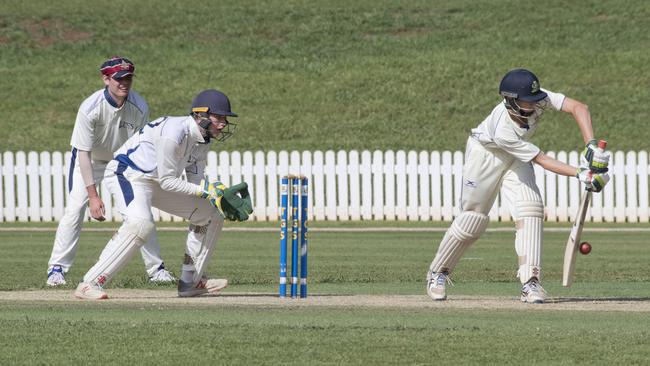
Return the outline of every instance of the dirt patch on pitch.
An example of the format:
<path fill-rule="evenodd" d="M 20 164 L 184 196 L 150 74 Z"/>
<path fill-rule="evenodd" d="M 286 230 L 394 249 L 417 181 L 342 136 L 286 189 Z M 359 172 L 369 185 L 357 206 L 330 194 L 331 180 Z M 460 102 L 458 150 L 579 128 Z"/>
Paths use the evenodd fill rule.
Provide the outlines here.
<path fill-rule="evenodd" d="M 450 297 L 447 301 L 433 302 L 425 295 L 346 295 L 314 294 L 306 299 L 281 299 L 272 294 L 228 292 L 215 296 L 204 296 L 193 298 L 178 298 L 175 291 L 165 290 L 111 289 L 107 290 L 111 299 L 100 301 L 107 304 L 136 304 L 182 306 L 250 306 L 273 307 L 326 307 L 357 308 L 361 307 L 376 308 L 435 309 L 439 308 L 454 309 L 507 310 L 583 311 L 650 312 L 650 298 L 551 298 L 547 303 L 539 305 L 521 303 L 518 299 L 513 297 L 457 296 Z M 33 291 L 0 291 L 0 301 L 28 303 L 74 303 L 89 302 L 74 298 L 72 290 L 35 290 Z"/>

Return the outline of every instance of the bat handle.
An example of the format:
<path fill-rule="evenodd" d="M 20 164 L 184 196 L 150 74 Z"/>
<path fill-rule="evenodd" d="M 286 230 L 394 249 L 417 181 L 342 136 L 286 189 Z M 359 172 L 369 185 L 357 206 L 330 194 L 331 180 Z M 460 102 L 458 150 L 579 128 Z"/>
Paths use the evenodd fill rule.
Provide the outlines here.
<path fill-rule="evenodd" d="M 598 143 L 598 147 L 602 149 L 602 150 L 606 150 L 605 149 L 607 145 L 607 141 L 603 140 L 599 140 Z"/>

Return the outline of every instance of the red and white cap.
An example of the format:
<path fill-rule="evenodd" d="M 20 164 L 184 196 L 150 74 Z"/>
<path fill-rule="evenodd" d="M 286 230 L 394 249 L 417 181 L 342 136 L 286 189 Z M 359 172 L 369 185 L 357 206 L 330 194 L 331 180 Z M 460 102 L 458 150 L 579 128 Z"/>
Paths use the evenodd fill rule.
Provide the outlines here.
<path fill-rule="evenodd" d="M 100 68 L 100 72 L 105 75 L 117 80 L 130 75 L 134 75 L 135 66 L 129 59 L 122 57 L 118 56 L 114 56 L 103 63 Z"/>

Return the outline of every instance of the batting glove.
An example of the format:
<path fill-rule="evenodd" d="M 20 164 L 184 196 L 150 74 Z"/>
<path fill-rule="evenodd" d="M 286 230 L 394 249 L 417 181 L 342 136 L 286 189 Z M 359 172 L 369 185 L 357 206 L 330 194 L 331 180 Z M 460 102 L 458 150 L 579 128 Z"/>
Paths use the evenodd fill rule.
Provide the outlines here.
<path fill-rule="evenodd" d="M 588 169 L 583 168 L 579 168 L 576 175 L 579 180 L 585 185 L 586 189 L 590 190 L 594 192 L 601 192 L 605 185 L 610 181 L 610 177 L 607 172 L 603 173 L 594 173 Z"/>
<path fill-rule="evenodd" d="M 608 171 L 608 166 L 610 158 L 610 152 L 599 148 L 597 144 L 597 140 L 591 139 L 585 147 L 580 157 L 580 164 L 581 168 L 587 168 L 595 173 L 604 173 Z"/>
<path fill-rule="evenodd" d="M 609 174 L 607 172 L 600 174 L 593 174 L 592 176 L 592 180 L 591 184 L 593 193 L 594 192 L 601 192 L 604 187 L 610 180 Z"/>
<path fill-rule="evenodd" d="M 593 174 L 588 168 L 580 166 L 582 167 L 578 168 L 576 176 L 580 182 L 581 182 L 585 185 L 586 189 L 591 190 L 592 188 L 592 176 Z"/>

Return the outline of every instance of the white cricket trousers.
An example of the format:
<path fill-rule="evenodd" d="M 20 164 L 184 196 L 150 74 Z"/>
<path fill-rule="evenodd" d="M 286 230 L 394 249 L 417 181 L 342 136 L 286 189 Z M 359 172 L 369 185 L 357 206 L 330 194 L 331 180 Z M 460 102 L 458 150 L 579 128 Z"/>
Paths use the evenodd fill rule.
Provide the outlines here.
<path fill-rule="evenodd" d="M 467 141 L 461 196 L 461 211 L 472 211 L 488 215 L 499 192 L 505 201 L 515 222 L 516 230 L 515 248 L 518 255 L 519 270 L 518 275 L 523 283 L 532 277 L 541 278 L 541 255 L 543 236 L 543 224 L 544 216 L 543 201 L 539 190 L 536 184 L 534 170 L 532 162 L 521 162 L 499 148 L 487 148 L 471 137 Z"/>
<path fill-rule="evenodd" d="M 162 189 L 156 179 L 125 165 L 118 165 L 118 161 L 112 161 L 108 166 L 105 180 L 113 186 L 117 186 L 115 200 L 120 202 L 121 212 L 124 222 L 118 233 L 125 230 L 125 238 L 130 234 L 147 235 L 147 232 L 137 232 L 127 222 L 143 227 L 154 227 L 154 219 L 151 209 L 155 207 L 170 214 L 182 217 L 190 222 L 194 229 L 188 233 L 186 244 L 186 254 L 200 253 L 205 252 L 205 265 L 209 262 L 212 249 L 220 236 L 223 220 L 214 206 L 204 199 L 182 193 L 169 192 Z M 112 279 L 130 259 L 131 255 L 130 250 L 134 244 L 114 240 L 110 240 L 100 256 L 98 262 L 88 271 L 84 277 L 85 282 L 97 281 L 99 275 Z M 210 231 L 206 236 L 205 230 Z M 119 255 L 123 252 L 128 254 Z"/>
<path fill-rule="evenodd" d="M 81 230 L 89 200 L 77 160 L 74 155 L 71 164 L 74 168 L 69 177 L 67 184 L 69 192 L 66 208 L 57 229 L 50 259 L 48 263 L 48 272 L 56 265 L 60 265 L 64 272 L 68 272 L 74 261 L 78 247 Z M 140 250 L 147 273 L 151 276 L 158 270 L 163 261 L 155 229 L 148 241 Z M 97 185 L 103 181 L 107 163 L 93 162 L 93 178 Z M 119 193 L 119 187 L 106 180 L 104 183 L 113 197 L 120 212 L 124 212 L 123 200 L 117 199 Z"/>
<path fill-rule="evenodd" d="M 524 163 L 516 159 L 511 155 L 498 148 L 487 148 L 471 137 L 467 141 L 463 171 L 463 180 L 461 194 L 461 211 L 474 211 L 488 215 L 499 192 L 501 192 L 501 197 L 507 202 L 511 215 L 515 221 L 520 217 L 517 202 L 526 196 L 522 195 L 521 191 L 533 191 L 541 202 L 541 196 L 535 181 L 534 169 L 531 162 Z"/>

